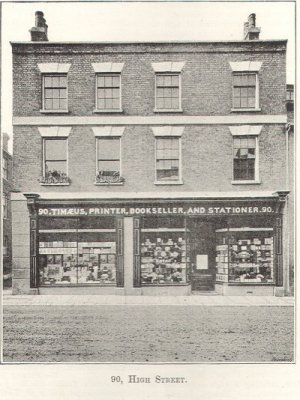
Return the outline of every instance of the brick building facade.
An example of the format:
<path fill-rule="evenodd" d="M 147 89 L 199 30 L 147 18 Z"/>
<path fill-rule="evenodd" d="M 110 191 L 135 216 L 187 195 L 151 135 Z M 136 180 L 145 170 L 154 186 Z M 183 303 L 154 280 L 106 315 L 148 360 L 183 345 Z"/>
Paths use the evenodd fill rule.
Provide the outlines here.
<path fill-rule="evenodd" d="M 13 276 L 13 293 L 53 293 L 188 294 L 193 290 L 214 290 L 222 294 L 289 294 L 289 244 L 285 234 L 289 228 L 286 201 L 288 193 L 287 170 L 286 53 L 286 40 L 259 40 L 259 29 L 255 24 L 255 15 L 251 14 L 245 26 L 244 39 L 228 42 L 82 43 L 56 43 L 47 41 L 47 26 L 42 14 L 36 13 L 36 27 L 31 30 L 32 42 L 12 42 L 13 60 L 13 74 L 14 174 L 18 191 L 13 198 L 14 271 Z"/>

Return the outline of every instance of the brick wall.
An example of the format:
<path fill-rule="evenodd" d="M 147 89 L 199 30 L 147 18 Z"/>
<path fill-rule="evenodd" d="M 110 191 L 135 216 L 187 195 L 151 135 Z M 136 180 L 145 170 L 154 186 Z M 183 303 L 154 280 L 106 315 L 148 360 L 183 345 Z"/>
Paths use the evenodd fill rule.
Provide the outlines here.
<path fill-rule="evenodd" d="M 155 185 L 155 140 L 151 127 L 147 126 L 127 126 L 122 137 L 122 175 L 126 180 L 123 186 L 110 186 L 108 190 L 117 192 L 122 191 L 208 191 L 221 190 L 225 191 L 254 190 L 277 190 L 285 187 L 285 130 L 285 125 L 264 125 L 259 138 L 259 164 L 261 185 L 232 185 L 232 136 L 228 127 L 220 125 L 212 126 L 198 126 L 186 126 L 182 138 L 182 167 L 183 185 Z M 15 135 L 14 140 L 22 151 L 16 152 L 14 159 L 14 170 L 19 189 L 26 192 L 43 191 L 107 191 L 107 186 L 94 186 L 96 165 L 96 146 L 94 134 L 91 128 L 82 126 L 72 127 L 68 142 L 68 159 L 69 175 L 72 181 L 69 187 L 41 186 L 38 180 L 42 175 L 42 139 L 36 127 L 15 127 Z"/>
<path fill-rule="evenodd" d="M 225 115 L 230 114 L 232 105 L 232 73 L 229 62 L 250 60 L 263 62 L 259 75 L 261 114 L 276 114 L 285 113 L 286 80 L 285 75 L 285 42 L 239 42 L 241 43 L 189 44 L 110 45 L 99 44 L 81 45 L 75 44 L 55 45 L 50 43 L 46 44 L 13 44 L 13 54 L 14 116 L 41 116 L 42 101 L 41 74 L 36 64 L 56 62 L 71 64 L 68 76 L 69 108 L 69 115 L 92 115 L 95 107 L 95 73 L 92 67 L 92 63 L 101 62 L 124 62 L 124 67 L 122 73 L 122 106 L 124 115 L 153 115 L 154 103 L 154 73 L 151 62 L 178 61 L 186 61 L 182 73 L 182 101 L 183 115 Z"/>

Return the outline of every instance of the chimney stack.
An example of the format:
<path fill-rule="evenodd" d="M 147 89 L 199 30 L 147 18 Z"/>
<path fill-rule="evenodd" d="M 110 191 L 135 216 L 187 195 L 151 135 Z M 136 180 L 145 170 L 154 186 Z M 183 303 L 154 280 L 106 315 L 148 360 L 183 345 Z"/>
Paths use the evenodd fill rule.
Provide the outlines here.
<path fill-rule="evenodd" d="M 253 12 L 252 14 L 250 14 L 248 18 L 248 22 L 245 22 L 244 25 L 244 40 L 259 40 L 260 28 L 256 27 L 256 16 Z"/>
<path fill-rule="evenodd" d="M 47 30 L 48 30 L 48 26 L 46 23 L 43 12 L 39 11 L 36 11 L 35 16 L 35 27 L 32 27 L 30 30 L 31 37 L 31 41 L 48 41 Z"/>

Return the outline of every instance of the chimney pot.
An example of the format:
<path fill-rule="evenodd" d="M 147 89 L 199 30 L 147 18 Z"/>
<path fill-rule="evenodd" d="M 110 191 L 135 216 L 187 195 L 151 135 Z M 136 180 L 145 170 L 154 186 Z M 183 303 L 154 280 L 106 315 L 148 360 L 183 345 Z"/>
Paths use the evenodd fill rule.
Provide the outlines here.
<path fill-rule="evenodd" d="M 256 17 L 255 13 L 251 13 L 248 18 L 248 22 L 245 22 L 244 25 L 244 40 L 259 40 L 260 28 L 256 27 Z"/>
<path fill-rule="evenodd" d="M 43 12 L 39 11 L 35 11 L 35 26 L 30 29 L 31 39 L 33 41 L 48 41 L 48 37 L 47 34 L 48 26 L 46 23 Z"/>

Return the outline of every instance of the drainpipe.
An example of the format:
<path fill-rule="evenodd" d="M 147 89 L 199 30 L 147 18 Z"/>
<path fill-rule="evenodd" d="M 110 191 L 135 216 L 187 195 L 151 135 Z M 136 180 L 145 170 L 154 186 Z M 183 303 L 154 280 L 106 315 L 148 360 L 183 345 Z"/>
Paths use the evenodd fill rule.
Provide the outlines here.
<path fill-rule="evenodd" d="M 286 245 L 287 254 L 286 255 L 286 267 L 284 283 L 284 295 L 288 295 L 290 291 L 290 285 L 289 278 L 290 270 L 289 237 L 289 197 L 288 195 L 286 196 L 285 207 L 286 221 L 287 229 L 285 229 Z M 288 192 L 290 188 L 289 177 L 289 135 L 291 128 L 291 124 L 287 123 L 289 124 L 286 124 L 286 139 L 285 137 L 286 143 L 286 189 Z"/>

